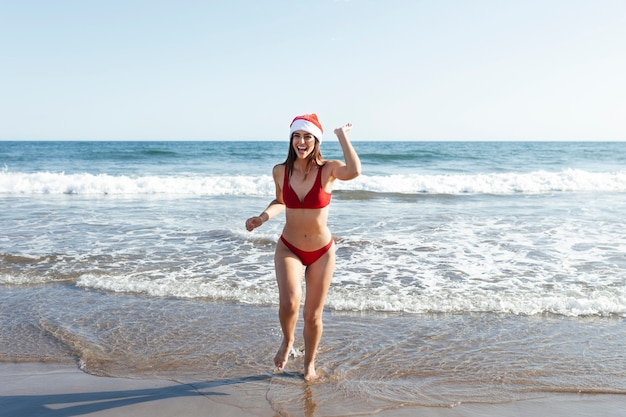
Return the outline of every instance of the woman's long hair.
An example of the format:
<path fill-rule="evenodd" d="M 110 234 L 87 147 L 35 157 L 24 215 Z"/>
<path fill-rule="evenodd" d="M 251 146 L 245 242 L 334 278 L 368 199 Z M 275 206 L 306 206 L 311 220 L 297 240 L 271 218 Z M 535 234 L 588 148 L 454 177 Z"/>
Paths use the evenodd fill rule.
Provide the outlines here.
<path fill-rule="evenodd" d="M 319 140 L 315 137 L 315 144 L 313 150 L 307 159 L 306 165 L 305 176 L 309 173 L 311 169 L 314 165 L 320 167 L 322 167 L 325 163 L 325 162 L 321 153 Z M 294 163 L 297 159 L 296 152 L 293 147 L 293 133 L 290 138 L 289 145 L 288 155 L 285 164 L 287 165 L 289 174 L 290 176 L 293 170 Z"/>

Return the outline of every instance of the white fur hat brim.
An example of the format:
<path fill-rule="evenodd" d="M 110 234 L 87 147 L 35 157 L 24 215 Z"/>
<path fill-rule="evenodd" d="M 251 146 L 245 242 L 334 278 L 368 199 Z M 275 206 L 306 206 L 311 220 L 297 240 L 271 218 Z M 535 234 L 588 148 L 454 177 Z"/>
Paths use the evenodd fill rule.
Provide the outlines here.
<path fill-rule="evenodd" d="M 297 119 L 293 121 L 290 127 L 290 136 L 296 131 L 301 130 L 309 133 L 316 137 L 321 144 L 323 134 L 322 130 L 315 124 L 309 121 L 302 119 Z"/>

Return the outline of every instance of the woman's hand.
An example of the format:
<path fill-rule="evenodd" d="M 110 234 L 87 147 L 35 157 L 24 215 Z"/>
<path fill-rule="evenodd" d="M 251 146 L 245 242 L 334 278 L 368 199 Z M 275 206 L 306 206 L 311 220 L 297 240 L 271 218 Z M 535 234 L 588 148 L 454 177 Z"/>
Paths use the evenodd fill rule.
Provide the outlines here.
<path fill-rule="evenodd" d="M 351 123 L 347 123 L 343 126 L 335 129 L 334 132 L 338 137 L 341 135 L 345 135 L 347 132 L 351 130 L 352 126 L 352 124 Z"/>
<path fill-rule="evenodd" d="M 255 216 L 246 220 L 246 230 L 251 231 L 260 226 L 264 223 L 263 218 L 260 216 Z"/>
<path fill-rule="evenodd" d="M 250 218 L 246 221 L 246 230 L 251 231 L 260 226 L 265 222 L 269 220 L 270 218 L 269 214 L 265 211 L 259 216 L 255 216 Z"/>

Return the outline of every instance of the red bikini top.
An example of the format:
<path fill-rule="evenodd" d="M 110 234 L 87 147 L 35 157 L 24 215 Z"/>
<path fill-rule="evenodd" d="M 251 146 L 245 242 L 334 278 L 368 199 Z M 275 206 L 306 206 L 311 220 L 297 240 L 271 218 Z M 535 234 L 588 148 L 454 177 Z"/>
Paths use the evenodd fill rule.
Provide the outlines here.
<path fill-rule="evenodd" d="M 325 191 L 322 186 L 321 175 L 323 167 L 319 167 L 315 182 L 311 189 L 304 198 L 304 201 L 300 201 L 299 197 L 291 187 L 289 183 L 289 176 L 287 164 L 285 164 L 285 172 L 282 193 L 283 201 L 287 208 L 314 209 L 318 209 L 323 208 L 329 205 L 331 200 L 331 194 Z"/>

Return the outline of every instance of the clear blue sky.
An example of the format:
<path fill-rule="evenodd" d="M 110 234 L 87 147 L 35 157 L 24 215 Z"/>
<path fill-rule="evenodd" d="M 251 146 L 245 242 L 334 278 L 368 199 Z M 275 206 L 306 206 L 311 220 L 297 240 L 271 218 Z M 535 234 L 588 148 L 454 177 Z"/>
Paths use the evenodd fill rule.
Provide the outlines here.
<path fill-rule="evenodd" d="M 449 1 L 411 0 L 207 1 L 103 0 L 0 0 L 0 140 L 44 139 L 165 140 L 284 140 L 293 115 L 317 111 L 328 137 L 334 128 L 350 120 L 355 126 L 351 136 L 356 140 L 626 140 L 626 0 L 467 0 Z"/>

